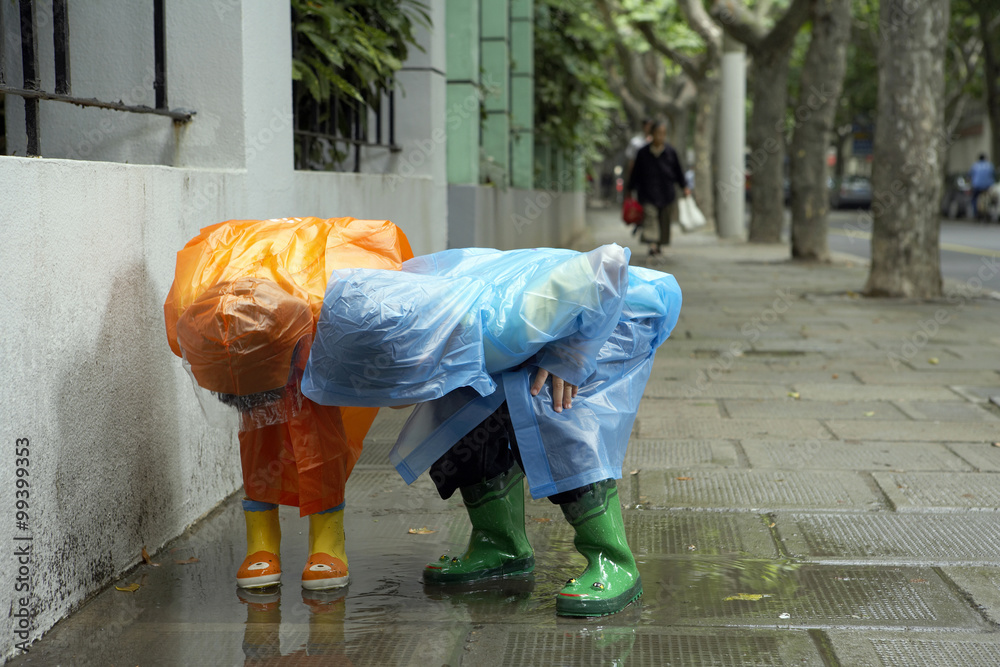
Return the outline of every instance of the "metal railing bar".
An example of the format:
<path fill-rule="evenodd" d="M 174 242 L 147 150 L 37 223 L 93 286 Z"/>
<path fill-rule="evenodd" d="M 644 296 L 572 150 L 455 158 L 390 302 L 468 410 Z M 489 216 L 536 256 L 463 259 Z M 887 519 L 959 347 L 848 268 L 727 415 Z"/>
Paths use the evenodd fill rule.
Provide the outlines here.
<path fill-rule="evenodd" d="M 71 86 L 70 75 L 70 55 L 69 28 L 67 0 L 53 0 L 53 39 L 55 70 L 55 93 L 70 95 Z"/>
<path fill-rule="evenodd" d="M 160 109 L 167 109 L 167 87 L 165 13 L 164 0 L 153 0 L 154 48 L 154 80 L 155 108 Z"/>
<path fill-rule="evenodd" d="M 38 91 L 39 87 L 37 52 L 35 40 L 33 5 L 32 0 L 19 0 L 19 9 L 23 84 L 25 90 Z M 37 98 L 24 97 L 26 138 L 26 152 L 28 156 L 40 156 L 40 149 L 38 115 L 38 102 Z"/>
<path fill-rule="evenodd" d="M 317 132 L 305 130 L 294 130 L 294 134 L 304 136 L 327 139 L 334 142 L 344 143 L 366 147 L 385 148 L 393 152 L 399 152 L 403 150 L 401 146 L 390 144 L 373 143 L 365 141 Z"/>
<path fill-rule="evenodd" d="M 395 116 L 394 93 L 394 89 L 390 89 L 389 94 L 389 109 L 388 113 L 389 119 L 389 136 L 388 140 L 390 145 L 395 145 Z"/>
<path fill-rule="evenodd" d="M 48 100 L 69 103 L 84 107 L 95 107 L 137 113 L 143 113 L 168 117 L 176 121 L 185 122 L 190 121 L 196 112 L 180 109 L 159 109 L 141 105 L 129 105 L 119 102 L 106 102 L 92 98 L 81 98 L 43 91 L 12 87 L 0 84 L 0 93 L 7 93 L 23 97 L 27 101 Z"/>

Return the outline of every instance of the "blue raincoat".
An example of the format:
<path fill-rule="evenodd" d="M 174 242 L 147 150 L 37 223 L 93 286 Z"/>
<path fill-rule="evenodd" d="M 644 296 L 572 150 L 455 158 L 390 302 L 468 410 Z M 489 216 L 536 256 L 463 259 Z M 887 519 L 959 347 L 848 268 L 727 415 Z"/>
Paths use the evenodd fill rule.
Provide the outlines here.
<path fill-rule="evenodd" d="M 417 403 L 389 458 L 409 484 L 506 400 L 531 493 L 536 499 L 609 478 L 620 478 L 627 443 L 657 347 L 668 337 L 679 316 L 682 294 L 672 275 L 628 265 L 629 251 L 613 244 L 585 253 L 556 249 L 515 250 L 455 249 L 408 260 L 399 272 L 364 269 L 334 271 L 329 281 L 301 392 L 316 403 L 380 407 Z M 539 366 L 580 388 L 571 408 L 558 413 L 552 409 L 551 382 L 534 398 L 529 388 Z"/>

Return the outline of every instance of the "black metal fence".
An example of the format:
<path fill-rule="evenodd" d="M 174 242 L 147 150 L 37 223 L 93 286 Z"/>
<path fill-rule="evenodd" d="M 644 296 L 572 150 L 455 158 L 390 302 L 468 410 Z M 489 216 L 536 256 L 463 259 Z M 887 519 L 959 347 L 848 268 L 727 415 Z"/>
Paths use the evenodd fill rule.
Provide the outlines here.
<path fill-rule="evenodd" d="M 70 64 L 70 28 L 68 20 L 68 0 L 51 0 L 52 8 L 51 22 L 54 59 L 55 91 L 41 91 L 37 49 L 38 39 L 36 28 L 36 3 L 32 0 L 17 0 L 21 61 L 21 87 L 9 85 L 10 74 L 4 64 L 5 45 L 0 44 L 0 94 L 13 95 L 23 98 L 25 113 L 25 127 L 28 156 L 40 156 L 39 100 L 47 100 L 69 103 L 86 107 L 97 107 L 135 113 L 151 114 L 169 117 L 176 122 L 188 122 L 195 111 L 169 108 L 167 98 L 165 0 L 153 0 L 154 107 L 104 101 L 93 98 L 81 98 L 72 95 Z M 0 34 L 5 38 L 13 32 L 0 23 Z M 0 10 L 0 22 L 4 14 Z"/>
<path fill-rule="evenodd" d="M 363 103 L 355 99 L 335 95 L 325 102 L 316 102 L 299 82 L 295 82 L 294 100 L 295 136 L 295 168 L 305 170 L 340 171 L 361 172 L 362 150 L 366 148 L 381 148 L 395 153 L 403 149 L 395 143 L 395 103 L 393 90 Z"/>

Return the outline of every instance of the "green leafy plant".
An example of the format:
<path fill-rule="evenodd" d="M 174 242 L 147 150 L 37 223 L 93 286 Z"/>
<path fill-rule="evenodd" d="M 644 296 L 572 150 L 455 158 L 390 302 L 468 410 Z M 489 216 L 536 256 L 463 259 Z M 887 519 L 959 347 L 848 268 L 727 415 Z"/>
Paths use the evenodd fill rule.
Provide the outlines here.
<path fill-rule="evenodd" d="M 366 120 L 368 108 L 379 109 L 383 95 L 393 88 L 395 74 L 406 60 L 410 47 L 421 48 L 415 39 L 414 30 L 417 25 L 430 26 L 427 4 L 418 0 L 291 0 L 293 41 L 292 77 L 297 130 L 351 137 L 352 122 L 359 117 Z M 296 145 L 298 166 L 331 168 L 343 159 L 343 150 L 327 140 L 315 142 L 315 137 L 305 137 Z"/>
<path fill-rule="evenodd" d="M 542 143 L 547 143 L 569 155 L 578 155 L 589 161 L 600 159 L 600 149 L 606 146 L 613 113 L 620 108 L 620 101 L 609 89 L 601 59 L 609 44 L 598 18 L 581 8 L 579 3 L 569 0 L 536 0 L 534 30 L 535 106 L 535 138 Z"/>

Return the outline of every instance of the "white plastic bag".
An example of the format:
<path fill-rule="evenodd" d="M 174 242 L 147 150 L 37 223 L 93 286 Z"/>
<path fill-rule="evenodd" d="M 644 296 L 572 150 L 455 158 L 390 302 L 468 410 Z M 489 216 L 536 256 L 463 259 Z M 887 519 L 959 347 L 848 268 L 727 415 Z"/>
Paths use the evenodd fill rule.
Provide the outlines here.
<path fill-rule="evenodd" d="M 704 215 L 697 206 L 692 196 L 681 198 L 678 205 L 679 211 L 679 222 L 682 228 L 686 232 L 694 231 L 706 225 L 706 219 Z"/>

